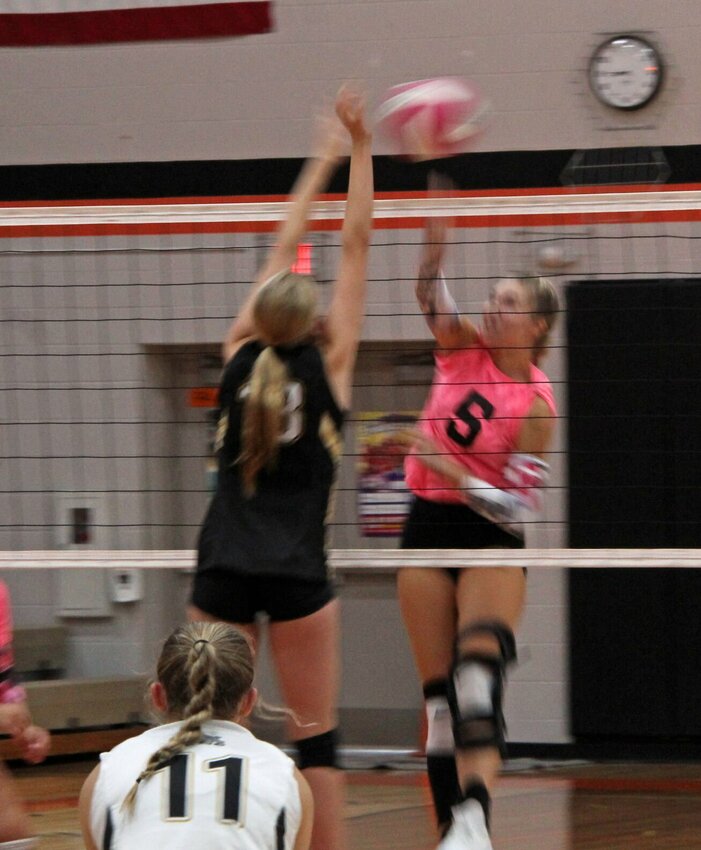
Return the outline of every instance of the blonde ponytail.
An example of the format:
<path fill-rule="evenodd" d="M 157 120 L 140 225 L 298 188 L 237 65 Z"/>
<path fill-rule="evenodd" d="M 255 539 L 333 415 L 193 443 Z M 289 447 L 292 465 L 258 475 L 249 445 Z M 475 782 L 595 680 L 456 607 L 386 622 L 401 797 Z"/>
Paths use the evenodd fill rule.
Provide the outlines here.
<path fill-rule="evenodd" d="M 247 395 L 244 402 L 241 436 L 242 451 L 238 460 L 241 470 L 244 494 L 249 497 L 255 493 L 257 475 L 264 468 L 270 469 L 274 466 L 285 425 L 284 417 L 286 385 L 289 379 L 287 368 L 273 346 L 290 346 L 301 342 L 310 335 L 316 316 L 317 298 L 316 285 L 312 277 L 285 271 L 274 276 L 260 288 L 253 305 L 253 317 L 259 339 L 265 347 L 258 357 L 251 373 Z"/>
<path fill-rule="evenodd" d="M 520 279 L 527 288 L 530 294 L 533 305 L 533 317 L 544 319 L 546 324 L 545 330 L 536 340 L 532 348 L 531 357 L 532 363 L 537 366 L 544 356 L 547 350 L 550 333 L 556 321 L 559 311 L 559 299 L 553 283 L 549 278 L 541 277 L 524 277 Z"/>
<path fill-rule="evenodd" d="M 244 494 L 249 497 L 255 493 L 257 475 L 264 468 L 272 468 L 276 459 L 279 447 L 279 440 L 284 430 L 285 389 L 288 378 L 288 370 L 273 348 L 269 345 L 259 355 L 252 370 L 249 382 L 249 391 L 245 399 L 243 412 L 241 437 L 242 449 L 239 460 Z"/>

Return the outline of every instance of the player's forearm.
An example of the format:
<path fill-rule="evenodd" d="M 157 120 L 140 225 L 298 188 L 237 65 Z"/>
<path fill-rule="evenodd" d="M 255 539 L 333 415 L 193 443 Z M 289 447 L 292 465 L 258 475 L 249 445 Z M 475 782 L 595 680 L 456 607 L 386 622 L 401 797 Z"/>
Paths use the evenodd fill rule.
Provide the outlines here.
<path fill-rule="evenodd" d="M 454 343 L 461 332 L 461 323 L 456 304 L 448 289 L 440 268 L 428 261 L 421 264 L 416 287 L 416 293 L 420 308 L 430 329 L 436 338 L 438 342 L 449 346 Z"/>
<path fill-rule="evenodd" d="M 542 509 L 544 493 L 549 477 L 549 465 L 541 458 L 525 453 L 513 453 L 509 458 L 503 472 L 508 484 L 505 488 L 496 487 L 468 473 L 464 474 L 460 484 L 465 500 L 475 510 L 508 530 L 522 530 L 523 524 L 532 521 Z"/>
<path fill-rule="evenodd" d="M 445 478 L 449 479 L 450 483 L 457 489 L 461 488 L 463 479 L 466 473 L 465 467 L 453 459 L 450 455 L 442 453 L 440 447 L 437 445 L 429 447 L 425 445 L 418 448 L 418 456 L 421 462 L 427 467 Z"/>
<path fill-rule="evenodd" d="M 372 136 L 367 133 L 353 141 L 351 155 L 349 181 L 345 215 L 342 233 L 342 245 L 344 250 L 366 250 L 369 243 L 372 226 L 372 220 L 374 197 L 372 151 Z"/>
<path fill-rule="evenodd" d="M 287 217 L 280 225 L 275 244 L 254 285 L 249 292 L 237 317 L 231 325 L 224 343 L 225 360 L 227 348 L 239 341 L 255 334 L 255 324 L 253 318 L 253 307 L 258 291 L 272 276 L 292 266 L 296 258 L 298 244 L 306 232 L 311 206 L 315 199 L 325 188 L 338 163 L 338 159 L 331 151 L 307 160 L 292 190 L 290 210 Z"/>
<path fill-rule="evenodd" d="M 275 251 L 288 254 L 291 265 L 295 258 L 298 244 L 306 231 L 311 207 L 317 196 L 327 188 L 330 179 L 338 165 L 338 157 L 331 153 L 323 153 L 317 157 L 307 160 L 294 185 L 290 199 L 291 205 L 286 219 L 279 228 Z"/>

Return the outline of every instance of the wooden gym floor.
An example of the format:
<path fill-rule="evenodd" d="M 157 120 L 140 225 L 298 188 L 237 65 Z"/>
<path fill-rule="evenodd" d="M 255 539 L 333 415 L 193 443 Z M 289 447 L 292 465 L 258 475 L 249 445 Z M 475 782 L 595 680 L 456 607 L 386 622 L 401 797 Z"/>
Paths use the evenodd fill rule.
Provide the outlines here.
<path fill-rule="evenodd" d="M 701 850 L 701 764 L 626 764 L 580 764 L 506 773 L 500 781 L 494 805 L 494 850 L 689 850 Z M 383 770 L 348 770 L 347 818 L 351 850 L 430 850 L 436 847 L 425 777 L 420 770 Z M 12 765 L 12 771 L 30 810 L 37 833 L 42 836 L 41 850 L 78 850 L 82 848 L 76 808 L 80 785 L 95 762 L 90 759 L 30 767 Z"/>

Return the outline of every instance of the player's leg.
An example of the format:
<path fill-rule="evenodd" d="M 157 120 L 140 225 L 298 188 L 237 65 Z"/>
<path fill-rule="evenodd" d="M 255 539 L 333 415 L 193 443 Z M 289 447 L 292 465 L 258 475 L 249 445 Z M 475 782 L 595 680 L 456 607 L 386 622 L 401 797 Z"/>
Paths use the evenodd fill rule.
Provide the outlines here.
<path fill-rule="evenodd" d="M 502 761 L 505 732 L 502 707 L 506 667 L 515 657 L 514 631 L 520 619 L 525 600 L 525 577 L 522 570 L 515 569 L 473 569 L 462 571 L 457 585 L 458 631 L 449 698 L 452 715 L 462 802 L 453 808 L 454 822 L 439 850 L 463 850 L 468 847 L 477 850 L 490 850 L 491 844 L 488 836 L 490 795 Z"/>
<path fill-rule="evenodd" d="M 342 773 L 337 769 L 337 705 L 340 681 L 340 611 L 338 599 L 333 599 L 311 614 L 288 620 L 272 620 L 269 626 L 270 647 L 283 698 L 298 720 L 290 722 L 290 736 L 297 746 L 300 767 L 312 790 L 315 805 L 311 850 L 345 850 L 347 843 L 343 821 L 343 807 L 345 795 L 345 784 Z"/>
<path fill-rule="evenodd" d="M 415 663 L 423 687 L 427 718 L 427 735 L 426 748 L 428 773 L 439 829 L 443 832 L 450 823 L 451 807 L 459 801 L 459 794 L 451 720 L 447 698 L 449 676 L 452 664 L 456 625 L 456 575 L 441 569 L 401 568 L 398 574 L 398 591 L 400 607 L 411 645 Z"/>
<path fill-rule="evenodd" d="M 35 845 L 29 817 L 17 793 L 14 782 L 10 774 L 4 765 L 0 762 L 0 849 L 10 848 L 14 850 L 28 850 Z"/>

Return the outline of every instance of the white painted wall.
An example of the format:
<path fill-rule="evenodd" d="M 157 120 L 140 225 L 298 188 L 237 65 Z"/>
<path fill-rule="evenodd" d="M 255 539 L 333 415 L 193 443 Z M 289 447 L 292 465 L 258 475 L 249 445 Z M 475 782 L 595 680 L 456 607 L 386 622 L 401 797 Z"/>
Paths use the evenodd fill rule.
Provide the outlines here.
<path fill-rule="evenodd" d="M 229 40 L 132 44 L 74 48 L 0 49 L 0 160 L 1 164 L 197 160 L 304 156 L 309 150 L 309 112 L 322 98 L 333 94 L 338 82 L 351 78 L 365 80 L 373 106 L 390 85 L 414 79 L 451 74 L 473 78 L 493 103 L 493 122 L 477 148 L 493 151 L 645 145 L 697 144 L 701 133 L 701 57 L 697 48 L 701 27 L 695 0 L 618 0 L 531 0 L 521 3 L 504 0 L 276 0 L 276 29 L 270 34 Z M 668 83 L 658 103 L 640 113 L 620 116 L 601 108 L 587 89 L 586 65 L 593 48 L 609 34 L 643 32 L 659 44 L 668 67 Z M 378 139 L 377 152 L 387 152 Z"/>

